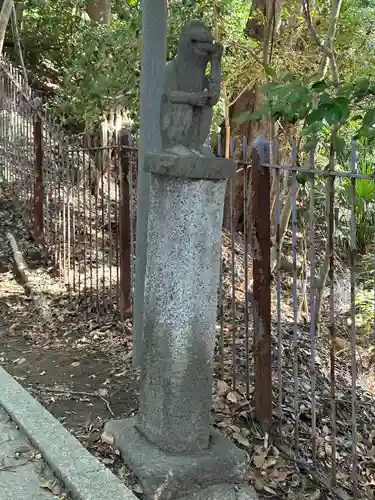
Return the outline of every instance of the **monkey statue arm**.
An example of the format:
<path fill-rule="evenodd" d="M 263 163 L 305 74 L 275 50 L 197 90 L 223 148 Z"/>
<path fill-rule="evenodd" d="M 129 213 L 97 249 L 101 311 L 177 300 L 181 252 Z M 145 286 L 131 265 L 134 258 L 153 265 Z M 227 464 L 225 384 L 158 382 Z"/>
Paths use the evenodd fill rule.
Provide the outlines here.
<path fill-rule="evenodd" d="M 191 92 L 183 91 L 179 89 L 177 73 L 176 67 L 177 61 L 175 60 L 167 64 L 166 68 L 165 77 L 165 87 L 164 89 L 166 100 L 173 104 L 183 104 L 200 107 L 207 105 L 209 100 L 211 96 L 210 92 L 203 90 L 199 92 Z"/>
<path fill-rule="evenodd" d="M 211 70 L 209 78 L 209 86 L 208 86 L 211 96 L 209 100 L 208 105 L 212 106 L 216 105 L 219 101 L 220 97 L 221 73 L 221 62 L 223 51 L 223 46 L 220 44 L 215 44 L 216 48 L 211 57 Z"/>
<path fill-rule="evenodd" d="M 211 98 L 211 93 L 203 91 L 195 93 L 187 92 L 176 90 L 172 90 L 167 93 L 167 98 L 169 102 L 176 104 L 188 104 L 188 105 L 201 107 L 207 105 L 207 104 Z"/>

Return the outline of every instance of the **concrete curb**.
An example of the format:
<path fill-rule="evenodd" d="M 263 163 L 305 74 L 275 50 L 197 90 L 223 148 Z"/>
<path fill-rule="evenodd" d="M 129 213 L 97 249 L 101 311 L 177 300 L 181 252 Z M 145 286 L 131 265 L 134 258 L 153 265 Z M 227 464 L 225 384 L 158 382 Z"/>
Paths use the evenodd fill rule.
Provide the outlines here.
<path fill-rule="evenodd" d="M 107 497 L 113 500 L 136 500 L 136 496 L 110 471 L 85 449 L 74 436 L 73 436 L 18 383 L 0 366 L 0 404 L 38 450 L 54 473 L 62 482 L 74 500 L 102 500 Z"/>

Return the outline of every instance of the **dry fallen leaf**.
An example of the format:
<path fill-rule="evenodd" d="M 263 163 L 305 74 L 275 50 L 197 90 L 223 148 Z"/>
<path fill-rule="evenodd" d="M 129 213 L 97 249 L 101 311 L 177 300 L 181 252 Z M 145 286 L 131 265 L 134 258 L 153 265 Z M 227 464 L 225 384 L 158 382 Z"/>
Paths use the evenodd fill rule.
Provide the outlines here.
<path fill-rule="evenodd" d="M 12 324 L 9 328 L 9 333 L 14 333 L 16 329 L 19 325 L 19 323 L 16 323 Z"/>
<path fill-rule="evenodd" d="M 248 439 L 241 433 L 235 432 L 232 436 L 237 442 L 243 446 L 248 447 L 250 447 L 250 443 Z"/>
<path fill-rule="evenodd" d="M 309 500 L 319 500 L 321 496 L 321 492 L 318 488 L 316 491 L 309 496 Z"/>
<path fill-rule="evenodd" d="M 225 381 L 219 380 L 217 382 L 217 391 L 219 395 L 223 395 L 227 393 L 229 390 L 229 386 Z"/>
<path fill-rule="evenodd" d="M 263 489 L 264 483 L 264 479 L 262 475 L 262 472 L 258 469 L 254 469 L 256 470 L 252 470 L 250 474 L 250 478 L 254 481 L 253 485 L 258 491 Z"/>
<path fill-rule="evenodd" d="M 105 431 L 101 434 L 101 441 L 110 445 L 112 445 L 114 444 L 114 440 L 113 436 Z"/>
<path fill-rule="evenodd" d="M 254 464 L 256 468 L 262 468 L 265 463 L 266 457 L 266 452 L 262 451 L 254 455 L 253 460 Z"/>
<path fill-rule="evenodd" d="M 16 364 L 20 365 L 24 363 L 25 361 L 26 363 L 26 359 L 24 358 L 18 358 L 12 362 L 15 364 Z"/>
<path fill-rule="evenodd" d="M 240 427 L 232 424 L 229 424 L 229 428 L 235 433 L 237 433 L 241 434 L 242 432 Z"/>
<path fill-rule="evenodd" d="M 268 468 L 272 467 L 277 464 L 277 459 L 274 457 L 270 457 L 266 459 L 265 463 L 264 468 Z"/>
<path fill-rule="evenodd" d="M 327 435 L 331 432 L 330 431 L 327 425 L 324 425 L 322 429 L 322 433 L 326 435 Z"/>
<path fill-rule="evenodd" d="M 277 495 L 276 491 L 269 487 L 265 485 L 263 486 L 263 490 L 273 495 L 277 496 Z"/>
<path fill-rule="evenodd" d="M 290 472 L 287 470 L 276 469 L 272 472 L 272 476 L 276 482 L 277 481 L 279 483 L 284 483 L 289 475 L 290 475 Z"/>
<path fill-rule="evenodd" d="M 105 464 L 106 465 L 113 465 L 114 461 L 115 463 L 115 458 L 105 457 L 101 459 L 101 462 Z"/>
<path fill-rule="evenodd" d="M 130 350 L 124 357 L 124 361 L 128 361 L 128 360 L 132 359 L 133 355 L 133 350 Z"/>
<path fill-rule="evenodd" d="M 27 454 L 31 452 L 32 451 L 30 447 L 31 446 L 25 445 L 21 445 L 15 450 L 14 454 L 17 456 L 21 455 L 22 454 Z"/>
<path fill-rule="evenodd" d="M 56 496 L 61 494 L 61 488 L 59 484 L 56 481 L 52 480 L 47 480 L 43 482 L 40 485 L 41 488 L 51 491 Z"/>
<path fill-rule="evenodd" d="M 333 341 L 336 347 L 338 353 L 340 350 L 349 349 L 350 349 L 351 345 L 349 341 L 346 339 L 339 337 L 335 337 Z"/>
<path fill-rule="evenodd" d="M 132 489 L 133 492 L 142 494 L 143 492 L 143 490 L 140 484 L 136 484 Z"/>
<path fill-rule="evenodd" d="M 236 403 L 240 400 L 240 396 L 237 392 L 233 391 L 232 391 L 228 393 L 226 397 L 228 398 L 226 399 L 232 403 Z"/>

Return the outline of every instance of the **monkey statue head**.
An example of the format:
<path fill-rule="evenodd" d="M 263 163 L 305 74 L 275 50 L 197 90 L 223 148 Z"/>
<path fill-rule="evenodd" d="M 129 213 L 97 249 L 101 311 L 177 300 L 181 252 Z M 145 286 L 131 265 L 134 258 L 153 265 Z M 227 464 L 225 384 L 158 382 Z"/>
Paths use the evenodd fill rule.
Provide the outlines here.
<path fill-rule="evenodd" d="M 211 59 L 212 55 L 218 51 L 220 47 L 219 44 L 216 44 L 212 34 L 208 27 L 200 20 L 192 20 L 184 26 L 180 34 L 178 51 L 180 56 L 185 59 L 189 58 L 193 58 L 203 64 L 207 64 Z"/>

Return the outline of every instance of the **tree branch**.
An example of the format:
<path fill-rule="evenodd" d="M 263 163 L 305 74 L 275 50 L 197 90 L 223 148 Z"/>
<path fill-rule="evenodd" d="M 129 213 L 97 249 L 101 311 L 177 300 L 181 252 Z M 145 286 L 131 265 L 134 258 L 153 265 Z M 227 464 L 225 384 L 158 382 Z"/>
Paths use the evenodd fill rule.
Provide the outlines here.
<path fill-rule="evenodd" d="M 23 73 L 24 77 L 24 82 L 27 87 L 28 81 L 28 79 L 26 67 L 25 67 L 23 55 L 21 43 L 18 27 L 17 15 L 15 5 L 13 4 L 11 16 L 12 28 L 14 42 L 18 52 L 19 58 Z"/>
<path fill-rule="evenodd" d="M 337 85 L 339 84 L 339 75 L 333 49 L 333 44 L 340 13 L 342 2 L 342 0 L 333 0 L 333 7 L 330 18 L 330 24 L 326 36 L 324 46 L 328 48 L 332 56 L 323 56 L 320 66 L 320 70 L 323 75 L 325 75 L 327 70 L 327 63 L 329 62 L 331 66 L 331 70 L 334 83 Z"/>
<path fill-rule="evenodd" d="M 320 66 L 320 73 L 323 79 L 326 75 L 327 69 L 327 63 L 329 62 L 331 66 L 332 77 L 335 84 L 339 85 L 339 75 L 333 48 L 333 42 L 342 3 L 342 0 L 334 0 L 333 9 L 330 18 L 330 24 L 324 42 L 320 39 L 318 34 L 311 15 L 309 4 L 309 0 L 302 0 L 302 4 L 303 14 L 308 28 L 312 38 L 317 45 L 322 50 L 323 54 L 322 60 Z"/>

